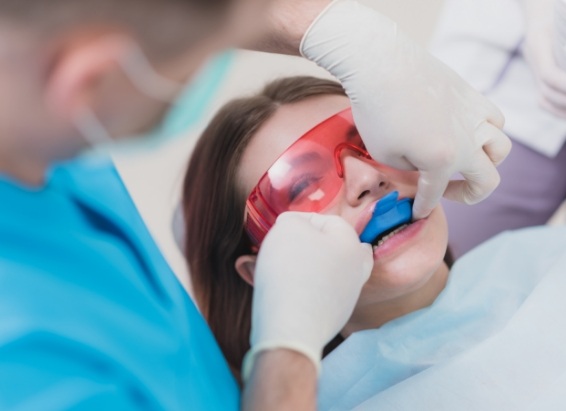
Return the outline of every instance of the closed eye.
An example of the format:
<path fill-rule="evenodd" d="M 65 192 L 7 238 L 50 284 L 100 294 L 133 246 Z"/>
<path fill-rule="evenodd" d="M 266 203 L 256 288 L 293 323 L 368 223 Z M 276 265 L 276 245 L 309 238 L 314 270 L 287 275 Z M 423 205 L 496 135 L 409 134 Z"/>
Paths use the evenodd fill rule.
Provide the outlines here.
<path fill-rule="evenodd" d="M 318 186 L 318 182 L 323 178 L 319 176 L 306 175 L 302 175 L 301 178 L 294 182 L 290 188 L 288 194 L 288 199 L 289 203 L 291 203 L 301 196 L 304 192 L 310 192 L 313 186 Z"/>

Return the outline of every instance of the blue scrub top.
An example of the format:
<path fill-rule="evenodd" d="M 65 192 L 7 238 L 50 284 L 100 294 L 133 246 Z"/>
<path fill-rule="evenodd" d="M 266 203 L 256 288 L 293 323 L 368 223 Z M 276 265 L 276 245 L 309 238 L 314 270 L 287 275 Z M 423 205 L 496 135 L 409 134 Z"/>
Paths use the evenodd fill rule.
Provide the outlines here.
<path fill-rule="evenodd" d="M 46 185 L 40 189 L 28 189 L 0 176 L 0 410 L 184 410 L 235 410 L 239 408 L 239 389 L 207 325 L 165 261 L 151 237 L 115 168 L 109 160 L 92 159 L 67 164 L 54 169 Z"/>

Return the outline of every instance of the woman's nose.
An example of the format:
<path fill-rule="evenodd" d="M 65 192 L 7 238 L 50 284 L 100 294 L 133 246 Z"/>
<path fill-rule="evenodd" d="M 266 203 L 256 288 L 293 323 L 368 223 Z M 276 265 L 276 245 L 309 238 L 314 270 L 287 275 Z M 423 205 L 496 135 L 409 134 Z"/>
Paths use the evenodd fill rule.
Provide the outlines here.
<path fill-rule="evenodd" d="M 390 189 L 390 181 L 385 173 L 379 169 L 378 165 L 375 161 L 354 155 L 343 155 L 342 160 L 346 198 L 348 204 L 352 206 L 357 206 L 368 201 L 373 201 L 383 196 Z"/>

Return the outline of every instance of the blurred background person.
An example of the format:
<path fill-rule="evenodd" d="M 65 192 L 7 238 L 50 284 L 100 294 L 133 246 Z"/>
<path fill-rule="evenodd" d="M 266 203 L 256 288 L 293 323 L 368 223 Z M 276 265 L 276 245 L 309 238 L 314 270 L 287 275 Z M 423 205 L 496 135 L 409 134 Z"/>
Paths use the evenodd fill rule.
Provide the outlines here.
<path fill-rule="evenodd" d="M 500 166 L 501 184 L 491 197 L 474 208 L 449 201 L 443 201 L 450 228 L 450 243 L 456 256 L 460 256 L 472 248 L 501 231 L 529 226 L 545 224 L 556 212 L 566 197 L 566 57 L 566 7 L 562 0 L 446 0 L 432 44 L 432 52 L 497 104 L 502 110 L 506 118 L 504 129 L 513 141 L 513 147 L 507 161 Z"/>

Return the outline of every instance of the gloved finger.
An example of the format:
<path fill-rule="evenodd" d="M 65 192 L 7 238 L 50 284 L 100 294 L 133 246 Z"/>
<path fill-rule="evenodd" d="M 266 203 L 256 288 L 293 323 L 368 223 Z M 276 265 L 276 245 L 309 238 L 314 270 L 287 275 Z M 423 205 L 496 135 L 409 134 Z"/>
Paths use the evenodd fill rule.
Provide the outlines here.
<path fill-rule="evenodd" d="M 462 170 L 461 173 L 465 180 L 454 180 L 449 183 L 444 194 L 445 198 L 467 204 L 474 204 L 481 201 L 490 195 L 499 184 L 500 177 L 498 172 L 491 160 L 482 150 L 475 155 L 467 170 Z"/>
<path fill-rule="evenodd" d="M 368 280 L 374 263 L 373 258 L 373 250 L 371 245 L 361 242 L 353 226 L 340 216 L 334 215 L 327 215 L 315 213 L 290 211 L 281 214 L 276 220 L 276 224 L 288 227 L 292 225 L 305 223 L 301 227 L 315 230 L 326 236 L 332 237 L 343 244 L 346 242 L 355 248 L 348 248 L 352 253 L 356 253 L 357 258 L 361 263 L 362 270 L 361 275 L 361 280 L 363 285 Z"/>
<path fill-rule="evenodd" d="M 506 158 L 510 151 L 512 144 L 510 138 L 500 129 L 488 122 L 483 122 L 476 130 L 476 139 L 481 142 L 484 151 L 494 165 L 498 165 Z"/>
<path fill-rule="evenodd" d="M 486 120 L 491 124 L 497 128 L 502 129 L 505 122 L 505 118 L 503 114 L 499 108 L 495 104 L 482 95 L 480 96 L 484 99 L 483 104 L 486 110 L 485 115 Z"/>
<path fill-rule="evenodd" d="M 383 150 L 383 142 L 379 145 L 377 150 L 371 148 L 374 144 L 368 143 L 362 138 L 367 148 L 369 153 L 373 159 L 377 162 L 399 170 L 403 170 L 414 171 L 418 169 L 404 156 L 395 155 L 388 151 Z"/>
<path fill-rule="evenodd" d="M 540 83 L 540 91 L 544 99 L 545 99 L 559 110 L 566 111 L 566 92 L 560 91 L 555 89 L 544 83 Z"/>
<path fill-rule="evenodd" d="M 374 264 L 373 253 L 373 249 L 371 244 L 364 243 L 360 243 L 359 248 L 360 252 L 360 256 L 362 263 L 362 275 L 361 279 L 363 285 L 369 280 Z"/>
<path fill-rule="evenodd" d="M 281 224 L 294 224 L 298 221 L 301 221 L 310 227 L 322 233 L 330 235 L 337 235 L 340 239 L 347 238 L 350 240 L 354 239 L 359 241 L 358 237 L 353 227 L 341 217 L 337 215 L 326 215 L 317 213 L 289 211 L 281 214 L 277 219 L 276 223 Z"/>
<path fill-rule="evenodd" d="M 300 219 L 305 220 L 303 221 L 308 222 L 310 221 L 312 217 L 316 215 L 316 213 L 309 212 L 287 211 L 283 213 L 282 213 L 278 216 L 276 220 L 276 224 L 284 224 L 289 221 Z"/>
<path fill-rule="evenodd" d="M 426 218 L 438 204 L 443 195 L 449 181 L 449 173 L 444 169 L 436 169 L 438 170 L 427 171 L 425 170 L 420 172 L 416 195 L 413 206 L 413 215 L 414 219 Z"/>
<path fill-rule="evenodd" d="M 303 218 L 307 222 L 314 228 L 319 231 L 324 231 L 326 227 L 330 225 L 332 218 L 340 218 L 337 216 L 320 214 L 316 213 L 306 212 L 294 212 L 292 211 L 283 213 L 278 217 L 277 221 L 292 218 Z"/>
<path fill-rule="evenodd" d="M 540 107 L 551 113 L 557 117 L 566 119 L 566 110 L 557 108 L 557 107 L 552 104 L 547 100 L 544 97 L 539 100 L 539 103 Z"/>
<path fill-rule="evenodd" d="M 540 73 L 540 77 L 541 83 L 553 89 L 558 92 L 566 93 L 566 73 L 556 65 L 556 63 L 552 57 L 552 53 L 550 53 L 547 60 L 543 64 Z"/>
<path fill-rule="evenodd" d="M 320 232 L 331 236 L 336 236 L 341 241 L 351 241 L 360 242 L 359 238 L 353 226 L 340 216 L 334 215 L 313 214 L 310 218 L 311 224 L 319 229 Z"/>

